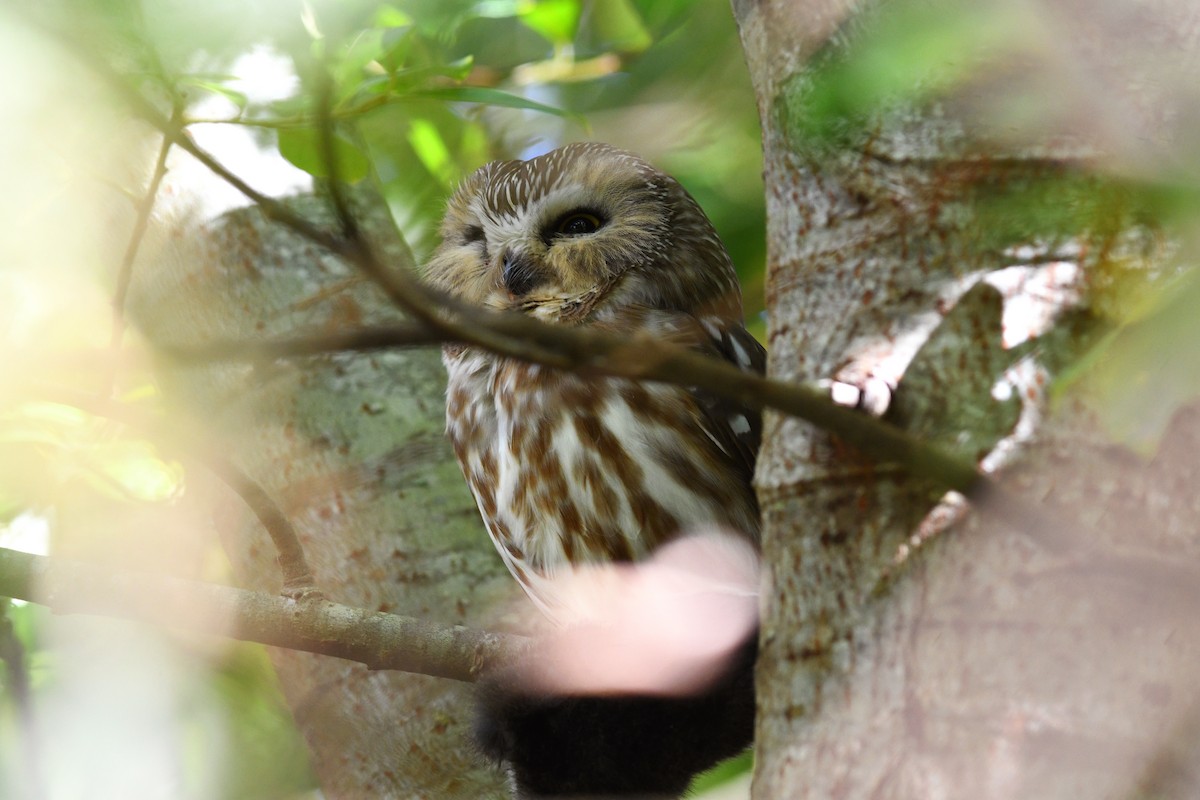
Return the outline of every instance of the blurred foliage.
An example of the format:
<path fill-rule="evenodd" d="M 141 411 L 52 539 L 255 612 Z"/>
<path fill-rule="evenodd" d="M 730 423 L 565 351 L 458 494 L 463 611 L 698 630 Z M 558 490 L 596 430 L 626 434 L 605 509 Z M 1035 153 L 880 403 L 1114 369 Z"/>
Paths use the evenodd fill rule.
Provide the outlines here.
<path fill-rule="evenodd" d="M 110 299 L 157 141 L 88 71 L 89 63 L 104 63 L 167 114 L 178 107 L 191 134 L 205 147 L 211 132 L 237 132 L 266 156 L 282 159 L 318 180 L 328 177 L 317 136 L 318 99 L 329 97 L 337 171 L 343 180 L 378 184 L 419 260 L 437 244 L 436 229 L 447 194 L 472 170 L 494 158 L 530 157 L 570 141 L 597 138 L 641 153 L 678 177 L 712 217 L 741 271 L 752 316 L 762 308 L 763 206 L 757 115 L 728 4 L 722 0 L 276 0 L 181 3 L 170 0 L 17 0 L 0 11 L 0 49 L 11 77 L 38 63 L 27 80 L 0 83 L 0 101 L 22 124 L 0 133 L 0 147 L 11 160 L 9 203 L 0 209 L 22 234 L 1 239 L 0 354 L 10 377 L 0 402 L 0 546 L 84 557 L 126 569 L 145 568 L 213 580 L 231 580 L 184 468 L 134 428 L 73 405 L 47 386 L 122 402 L 154 421 L 162 403 L 134 333 L 114 329 Z M 104 630 L 99 641 L 77 642 L 78 629 L 35 606 L 15 603 L 7 610 L 31 683 L 27 697 L 17 698 L 7 677 L 0 695 L 0 794 L 22 794 L 32 780 L 57 797 L 72 794 L 65 766 L 93 781 L 95 796 L 109 796 L 133 764 L 143 788 L 167 774 L 167 796 L 247 798 L 301 796 L 315 788 L 302 748 L 261 647 L 239 644 L 212 646 L 163 631 L 87 618 L 83 630 Z M 122 700 L 127 682 L 158 699 L 134 700 L 134 720 L 83 746 Z M 157 745 L 129 764 L 115 764 L 126 741 L 150 735 Z M 703 780 L 714 787 L 749 768 L 744 759 Z M 109 637 L 149 638 L 125 651 Z M 250 166 L 241 176 L 260 187 L 268 179 Z M 20 717 L 18 700 L 31 703 L 34 723 Z M 187 172 L 176 162 L 167 181 Z M 22 767 L 39 761 L 40 777 Z"/>
<path fill-rule="evenodd" d="M 254 127 L 263 145 L 276 146 L 290 162 L 313 175 L 325 174 L 316 146 L 314 105 L 321 70 L 328 70 L 334 84 L 332 115 L 339 125 L 337 144 L 343 179 L 359 180 L 372 169 L 412 247 L 421 258 L 436 245 L 436 227 L 446 195 L 473 169 L 494 158 L 529 157 L 576 139 L 598 138 L 640 152 L 677 176 L 697 197 L 718 228 L 742 272 L 752 313 L 760 311 L 764 256 L 761 172 L 756 111 L 728 6 L 718 0 L 480 0 L 308 3 L 301 14 L 284 12 L 291 4 L 278 0 L 244 8 L 225 1 L 199 7 L 147 0 L 140 11 L 100 18 L 125 47 L 136 76 L 170 94 L 183 93 L 194 118 Z M 247 90 L 239 59 L 264 46 L 299 79 L 293 92 L 263 100 Z M 146 40 L 155 43 L 153 58 L 147 55 Z"/>
<path fill-rule="evenodd" d="M 1115 441 L 1125 444 L 1152 458 L 1163 435 L 1179 408 L 1192 404 L 1200 394 L 1200 356 L 1196 349 L 1200 330 L 1196 312 L 1200 305 L 1200 274 L 1192 267 L 1171 277 L 1148 284 L 1139 276 L 1130 294 L 1141 299 L 1119 304 L 1120 317 L 1110 321 L 1108 332 L 1064 375 L 1055 390 L 1060 398 L 1068 391 L 1082 389 L 1097 398 L 1097 415 Z"/>
<path fill-rule="evenodd" d="M 161 460 L 151 442 L 122 435 L 119 426 L 67 404 L 30 402 L 7 411 L 0 411 L 0 474 L 7 492 L 22 497 L 22 504 L 5 497 L 0 488 L 0 508 L 17 509 L 32 503 L 38 506 L 49 503 L 59 494 L 88 490 L 131 501 L 160 502 L 168 500 L 181 489 L 182 475 L 180 465 Z"/>

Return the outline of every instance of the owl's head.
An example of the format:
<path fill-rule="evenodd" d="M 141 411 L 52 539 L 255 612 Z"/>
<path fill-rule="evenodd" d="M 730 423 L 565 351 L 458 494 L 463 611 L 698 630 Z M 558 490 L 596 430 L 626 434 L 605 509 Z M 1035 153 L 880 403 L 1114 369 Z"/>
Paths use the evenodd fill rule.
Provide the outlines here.
<path fill-rule="evenodd" d="M 598 143 L 572 144 L 528 161 L 496 161 L 482 167 L 469 177 L 450 200 L 441 228 L 443 241 L 426 268 L 429 283 L 467 302 L 501 310 L 521 311 L 549 322 L 580 324 L 609 318 L 626 307 L 643 307 L 671 310 L 740 321 L 741 303 L 737 279 L 727 252 L 704 213 L 678 182 L 631 153 Z"/>

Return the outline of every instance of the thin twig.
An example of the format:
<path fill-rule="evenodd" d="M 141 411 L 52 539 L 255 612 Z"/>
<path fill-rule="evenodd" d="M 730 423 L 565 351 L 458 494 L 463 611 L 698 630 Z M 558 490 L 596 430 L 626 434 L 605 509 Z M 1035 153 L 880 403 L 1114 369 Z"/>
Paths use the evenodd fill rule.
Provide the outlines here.
<path fill-rule="evenodd" d="M 318 72 L 318 83 L 316 103 L 318 143 L 320 156 L 325 166 L 327 178 L 326 187 L 341 229 L 341 236 L 348 241 L 359 242 L 361 246 L 368 247 L 344 191 L 341 178 L 341 165 L 336 151 L 334 124 L 332 112 L 334 84 L 326 65 L 322 64 Z"/>
<path fill-rule="evenodd" d="M 164 134 L 150 182 L 144 195 L 138 203 L 136 219 L 119 268 L 112 304 L 112 322 L 109 348 L 114 355 L 119 352 L 126 325 L 125 316 L 125 306 L 137 255 L 145 235 L 161 184 L 167 172 L 166 162 L 171 148 L 171 140 Z M 108 375 L 106 394 L 111 394 L 116 388 L 116 365 L 120 360 L 113 358 L 113 366 Z M 177 102 L 170 120 L 171 124 L 177 124 L 182 114 L 182 104 Z"/>
<path fill-rule="evenodd" d="M 117 572 L 73 560 L 33 555 L 0 548 L 0 594 L 46 605 L 57 613 L 80 613 L 136 620 L 198 632 L 343 658 L 364 664 L 373 669 L 392 669 L 472 682 L 487 666 L 505 658 L 526 641 L 521 637 L 437 624 L 410 617 L 358 609 L 312 596 L 298 599 L 143 572 Z"/>

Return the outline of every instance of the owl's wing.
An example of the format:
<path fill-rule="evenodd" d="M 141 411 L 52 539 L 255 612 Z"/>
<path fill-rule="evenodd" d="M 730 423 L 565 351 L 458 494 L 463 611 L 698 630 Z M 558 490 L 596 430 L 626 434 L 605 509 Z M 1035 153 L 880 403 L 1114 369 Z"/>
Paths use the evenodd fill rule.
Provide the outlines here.
<path fill-rule="evenodd" d="M 703 413 L 707 432 L 729 456 L 747 484 L 752 481 L 761 438 L 762 420 L 761 411 L 744 407 L 734 401 L 693 386 L 689 390 Z M 766 372 L 766 350 L 740 323 L 731 325 L 720 320 L 710 318 L 699 321 L 706 339 L 695 348 L 708 355 L 725 360 L 744 370 L 760 375 Z"/>
<path fill-rule="evenodd" d="M 697 317 L 685 312 L 641 307 L 625 308 L 619 322 L 594 326 L 627 335 L 631 331 L 639 331 L 715 358 L 729 362 L 741 369 L 760 375 L 766 372 L 766 350 L 741 323 L 716 316 Z M 761 412 L 709 391 L 694 386 L 684 388 L 696 403 L 705 432 L 729 458 L 729 464 L 747 487 L 752 481 L 761 438 L 762 424 Z"/>

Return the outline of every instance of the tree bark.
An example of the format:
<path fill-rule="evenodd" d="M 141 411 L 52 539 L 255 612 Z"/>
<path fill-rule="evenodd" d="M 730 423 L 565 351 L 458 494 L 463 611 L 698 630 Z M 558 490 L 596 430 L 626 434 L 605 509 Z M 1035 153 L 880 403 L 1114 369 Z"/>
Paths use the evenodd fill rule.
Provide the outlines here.
<path fill-rule="evenodd" d="M 983 506 L 932 538 L 913 536 L 939 500 L 936 487 L 864 459 L 824 433 L 798 421 L 769 416 L 757 479 L 764 515 L 764 581 L 755 798 L 1102 797 L 1193 796 L 1200 784 L 1194 764 L 1200 631 L 1195 554 L 1200 414 L 1185 408 L 1176 415 L 1159 451 L 1148 460 L 1111 441 L 1088 397 L 1062 398 L 1028 438 L 1032 408 L 1007 449 L 1020 455 L 1003 479 L 1008 487 L 1041 504 L 1047 521 L 1037 530 L 1011 530 Z M 995 382 L 1000 324 L 991 300 L 967 289 L 1016 266 L 1027 281 L 1048 280 L 1058 303 L 1056 327 L 1039 350 L 1043 377 L 1076 357 L 1083 343 L 1072 334 L 1100 300 L 1089 289 L 1116 259 L 1160 270 L 1169 251 L 1126 215 L 1105 223 L 1077 216 L 1073 231 L 1003 224 L 995 200 L 1026 210 L 1058 186 L 1061 203 L 1073 209 L 1104 190 L 1104 172 L 1157 163 L 1137 148 L 1149 141 L 1171 153 L 1187 118 L 1180 73 L 1195 74 L 1200 8 L 1185 3 L 966 5 L 735 0 L 734 5 L 761 113 L 768 203 L 770 371 L 775 378 L 805 381 L 836 379 L 869 392 L 881 384 L 895 387 L 889 416 L 952 447 L 984 419 L 1007 412 L 978 390 Z M 965 23 L 960 31 L 995 30 L 999 20 L 1011 34 L 986 54 L 971 50 L 974 38 L 929 69 L 876 77 L 894 82 L 866 107 L 856 107 L 839 82 L 896 27 Z M 968 296 L 963 337 L 912 385 L 899 376 L 928 336 L 949 324 L 947 309 Z M 1022 107 L 1040 111 L 1015 121 L 1004 110 Z"/>
<path fill-rule="evenodd" d="M 494 604 L 512 584 L 488 540 L 444 435 L 444 376 L 437 351 L 428 349 L 317 357 L 265 364 L 161 365 L 159 373 L 168 400 L 181 409 L 182 424 L 198 426 L 274 499 L 294 524 L 319 589 L 330 599 L 357 607 L 390 611 L 448 624 L 496 625 Z M 210 341 L 331 332 L 361 323 L 396 321 L 397 316 L 380 294 L 353 269 L 250 209 L 233 212 L 202 230 L 179 231 L 140 269 L 132 297 L 135 319 L 151 342 L 162 345 L 195 345 Z M 307 741 L 323 795 L 333 798 L 477 798 L 505 796 L 500 771 L 482 764 L 469 740 L 470 687 L 452 681 L 397 672 L 373 672 L 358 664 L 324 656 L 273 648 L 269 649 L 288 702 Z M 279 592 L 281 582 L 275 547 L 242 501 L 222 487 L 210 486 L 218 529 L 241 586 Z M 375 248 L 394 269 L 412 269 L 412 257 L 398 237 L 381 199 L 360 198 L 359 212 Z M 335 224 L 319 196 L 288 201 L 297 211 L 332 230 Z M 190 474 L 189 491 L 202 482 Z"/>

